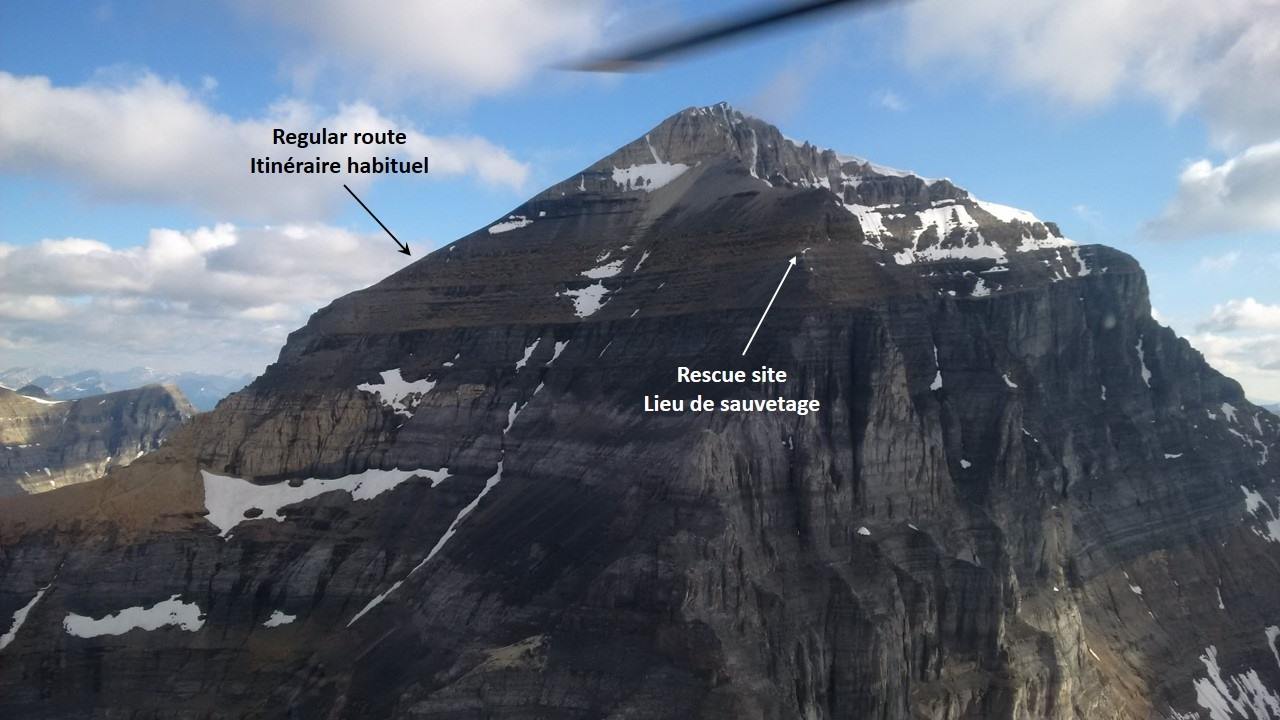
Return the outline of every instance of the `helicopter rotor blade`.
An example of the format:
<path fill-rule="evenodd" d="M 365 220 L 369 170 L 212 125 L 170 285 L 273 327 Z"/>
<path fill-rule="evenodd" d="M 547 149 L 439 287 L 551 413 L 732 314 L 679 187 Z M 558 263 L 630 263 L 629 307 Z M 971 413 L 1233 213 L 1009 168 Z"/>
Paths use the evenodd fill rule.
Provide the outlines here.
<path fill-rule="evenodd" d="M 643 66 L 671 56 L 697 50 L 730 39 L 846 6 L 879 4 L 885 0 L 805 0 L 778 7 L 761 8 L 739 16 L 710 22 L 670 37 L 660 39 L 654 38 L 617 53 L 603 55 L 570 64 L 567 69 L 595 72 L 619 72 L 639 69 Z"/>

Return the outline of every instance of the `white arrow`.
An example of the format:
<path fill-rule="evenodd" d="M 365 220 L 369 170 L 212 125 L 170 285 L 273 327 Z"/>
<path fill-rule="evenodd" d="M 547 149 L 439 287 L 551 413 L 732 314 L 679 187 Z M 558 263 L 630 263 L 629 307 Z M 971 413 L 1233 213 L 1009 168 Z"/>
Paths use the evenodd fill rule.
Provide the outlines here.
<path fill-rule="evenodd" d="M 796 265 L 797 259 L 794 255 L 788 262 L 788 266 L 763 313 L 742 353 L 745 356 L 772 306 L 791 270 Z"/>

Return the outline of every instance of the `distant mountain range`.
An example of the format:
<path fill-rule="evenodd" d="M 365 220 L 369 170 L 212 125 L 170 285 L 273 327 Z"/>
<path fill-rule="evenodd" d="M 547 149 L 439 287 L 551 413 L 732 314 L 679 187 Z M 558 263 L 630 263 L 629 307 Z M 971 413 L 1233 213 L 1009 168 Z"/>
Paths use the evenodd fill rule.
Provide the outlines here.
<path fill-rule="evenodd" d="M 177 386 L 196 409 L 203 412 L 210 410 L 223 398 L 245 386 L 252 379 L 252 375 L 185 373 L 162 372 L 148 367 L 138 367 L 122 371 L 84 370 L 62 375 L 54 375 L 35 368 L 16 367 L 0 372 L 0 386 L 18 390 L 28 385 L 35 385 L 44 391 L 50 399 L 72 400 L 155 384 L 169 383 Z"/>

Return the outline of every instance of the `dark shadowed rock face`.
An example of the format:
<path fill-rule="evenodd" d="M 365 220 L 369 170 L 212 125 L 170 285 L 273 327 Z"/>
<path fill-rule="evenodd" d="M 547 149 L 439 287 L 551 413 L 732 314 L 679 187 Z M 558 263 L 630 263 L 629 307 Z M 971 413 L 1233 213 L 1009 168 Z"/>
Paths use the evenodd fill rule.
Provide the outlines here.
<path fill-rule="evenodd" d="M 1150 315 L 1144 276 L 1131 257 L 1101 246 L 1077 247 L 1030 214 L 977 200 L 948 181 L 930 181 L 786 140 L 771 126 L 716 105 L 682 112 L 590 168 L 539 194 L 506 217 L 317 312 L 262 377 L 175 436 L 162 450 L 97 482 L 0 504 L 0 626 L 15 617 L 0 653 L 0 705 L 7 714 L 59 717 L 762 718 L 1280 718 L 1280 450 L 1280 421 L 1246 402 L 1239 387 Z M 645 394 L 689 398 L 699 390 L 710 397 L 820 399 L 822 411 L 812 414 L 642 413 Z M 766 364 L 792 374 L 785 386 L 689 387 L 674 383 L 676 367 L 751 369 Z M 800 258 L 747 356 L 740 353 L 791 256 Z"/>
<path fill-rule="evenodd" d="M 15 392 L 0 387 L 0 496 L 39 492 L 99 478 L 112 468 L 125 466 L 145 453 L 157 448 L 196 413 L 176 387 L 154 385 L 134 390 L 113 393 L 67 402 L 50 400 L 40 387 L 27 386 Z"/>

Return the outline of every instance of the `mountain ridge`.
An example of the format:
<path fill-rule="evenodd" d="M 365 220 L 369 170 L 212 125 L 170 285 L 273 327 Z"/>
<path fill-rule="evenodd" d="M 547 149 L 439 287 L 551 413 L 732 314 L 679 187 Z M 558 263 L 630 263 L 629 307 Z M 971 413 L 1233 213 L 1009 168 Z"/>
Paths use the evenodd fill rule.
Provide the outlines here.
<path fill-rule="evenodd" d="M 259 378 L 172 437 L 160 450 L 96 482 L 0 503 L 0 623 L 25 607 L 0 666 L 0 708 L 68 717 L 111 714 L 371 717 L 1046 718 L 1246 717 L 1280 689 L 1272 629 L 1280 618 L 1278 454 L 1280 427 L 1183 340 L 1151 319 L 1145 277 L 1134 259 L 1109 247 L 1069 245 L 1056 228 L 999 205 L 987 210 L 955 185 L 854 167 L 822 152 L 780 149 L 772 133 L 721 106 L 685 111 L 479 230 L 316 312 Z M 644 414 L 642 396 L 691 394 L 674 381 L 676 367 L 752 369 L 762 364 L 789 371 L 785 386 L 727 386 L 724 396 L 821 398 L 819 414 Z M 747 357 L 739 355 L 790 257 L 800 258 Z M 102 635 L 95 628 L 123 611 L 174 621 Z"/>

